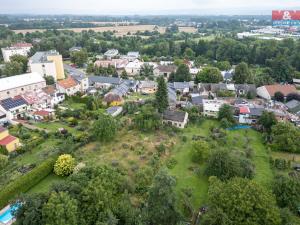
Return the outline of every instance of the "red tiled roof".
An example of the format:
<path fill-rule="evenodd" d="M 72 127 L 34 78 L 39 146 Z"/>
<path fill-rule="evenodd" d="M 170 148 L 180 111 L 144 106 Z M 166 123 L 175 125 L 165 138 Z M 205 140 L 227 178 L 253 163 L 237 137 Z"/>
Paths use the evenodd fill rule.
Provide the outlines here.
<path fill-rule="evenodd" d="M 8 135 L 8 136 L 1 140 L 0 139 L 0 144 L 1 146 L 5 146 L 17 139 L 17 138 L 11 135 Z"/>
<path fill-rule="evenodd" d="M 11 46 L 13 47 L 32 47 L 32 44 L 30 43 L 24 43 L 20 42 L 22 43 L 16 43 Z"/>
<path fill-rule="evenodd" d="M 274 85 L 266 85 L 265 87 L 267 90 L 270 96 L 272 97 L 274 96 L 276 92 L 280 92 L 285 96 L 286 96 L 291 93 L 296 93 L 297 91 L 297 90 L 294 85 L 284 85 L 276 84 Z"/>
<path fill-rule="evenodd" d="M 54 94 L 56 90 L 54 86 L 53 85 L 49 85 L 41 89 L 45 92 L 45 93 L 49 95 Z"/>
<path fill-rule="evenodd" d="M 239 109 L 241 114 L 246 114 L 250 113 L 250 111 L 249 107 L 245 106 L 243 106 L 239 107 Z"/>
<path fill-rule="evenodd" d="M 77 86 L 77 82 L 71 77 L 68 77 L 68 78 L 57 82 L 58 84 L 59 85 L 65 89 L 66 89 Z"/>
<path fill-rule="evenodd" d="M 48 116 L 50 113 L 50 112 L 43 110 L 38 111 L 34 112 L 34 115 L 44 116 Z"/>

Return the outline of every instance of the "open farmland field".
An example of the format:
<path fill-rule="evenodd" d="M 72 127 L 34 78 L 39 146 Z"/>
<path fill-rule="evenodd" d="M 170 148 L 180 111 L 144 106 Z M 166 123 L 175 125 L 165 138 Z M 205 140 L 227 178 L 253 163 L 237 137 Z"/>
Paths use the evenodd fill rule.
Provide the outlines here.
<path fill-rule="evenodd" d="M 116 31 L 116 35 L 118 36 L 122 36 L 127 35 L 128 32 L 133 33 L 135 33 L 139 31 L 143 32 L 149 30 L 149 31 L 153 31 L 155 27 L 155 25 L 131 25 L 129 26 L 108 26 L 104 27 L 84 28 L 78 28 L 58 29 L 61 30 L 71 30 L 75 32 L 80 32 L 88 30 L 93 30 L 97 32 L 114 31 Z M 42 32 L 46 30 L 47 29 L 25 29 L 23 30 L 14 30 L 15 33 L 21 33 L 25 34 L 28 33 L 32 33 L 38 31 Z M 193 27 L 179 27 L 179 30 L 183 32 L 194 33 L 198 30 L 197 29 Z M 165 32 L 166 27 L 158 27 L 158 31 L 161 33 Z"/>

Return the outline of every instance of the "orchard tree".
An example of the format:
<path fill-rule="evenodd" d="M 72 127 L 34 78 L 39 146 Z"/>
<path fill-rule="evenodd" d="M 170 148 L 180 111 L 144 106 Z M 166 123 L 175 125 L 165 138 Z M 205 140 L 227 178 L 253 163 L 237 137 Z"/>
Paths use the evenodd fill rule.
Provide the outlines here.
<path fill-rule="evenodd" d="M 54 171 L 56 175 L 61 176 L 68 176 L 73 173 L 73 171 L 75 167 L 75 160 L 71 155 L 67 154 L 62 154 L 64 155 L 59 156 L 54 166 Z"/>
<path fill-rule="evenodd" d="M 233 76 L 233 80 L 234 80 L 236 84 L 253 83 L 253 80 L 251 72 L 249 68 L 248 69 L 248 64 L 244 62 L 242 62 L 236 66 L 235 71 Z"/>
<path fill-rule="evenodd" d="M 267 189 L 253 181 L 241 178 L 234 178 L 226 182 L 222 182 L 213 176 L 209 181 L 208 201 L 209 209 L 207 213 L 204 216 L 202 221 L 204 225 L 246 224 L 281 225 L 280 212 L 276 204 L 275 196 L 267 190 Z"/>
<path fill-rule="evenodd" d="M 226 150 L 216 150 L 210 154 L 207 161 L 207 165 L 205 170 L 205 174 L 208 176 L 215 176 L 224 181 L 232 178 L 235 177 L 252 178 L 254 174 L 254 167 L 253 163 L 249 160 L 241 156 L 236 152 L 230 152 Z"/>
<path fill-rule="evenodd" d="M 300 183 L 299 179 L 296 178 L 283 175 L 280 175 L 276 176 L 274 181 L 273 184 L 273 192 L 276 196 L 277 204 L 282 208 L 288 207 L 290 210 L 296 213 L 298 209 L 300 200 Z"/>
<path fill-rule="evenodd" d="M 196 163 L 200 163 L 206 160 L 209 156 L 210 152 L 210 148 L 209 144 L 205 141 L 200 140 L 200 141 L 193 142 L 192 145 L 191 151 L 192 161 Z"/>
<path fill-rule="evenodd" d="M 168 95 L 167 86 L 165 81 L 163 77 L 161 75 L 157 80 L 158 84 L 158 88 L 155 97 L 156 102 L 156 106 L 159 112 L 162 113 L 168 108 Z"/>
<path fill-rule="evenodd" d="M 196 83 L 218 83 L 222 81 L 223 81 L 223 77 L 219 69 L 215 67 L 207 67 L 205 68 L 197 74 L 196 79 Z"/>
<path fill-rule="evenodd" d="M 272 139 L 271 148 L 276 151 L 283 151 L 295 153 L 300 153 L 300 144 L 299 140 L 300 134 L 300 130 L 291 123 L 289 122 L 282 122 L 278 123 L 272 127 L 271 136 Z"/>
<path fill-rule="evenodd" d="M 1 170 L 6 167 L 6 166 L 8 163 L 8 156 L 0 154 L 0 170 Z"/>
<path fill-rule="evenodd" d="M 78 224 L 78 220 L 77 216 L 79 212 L 78 211 L 78 202 L 74 199 L 68 194 L 64 192 L 58 192 L 60 193 L 52 192 L 47 202 L 43 207 L 42 211 L 43 219 L 45 225 L 76 225 Z"/>
<path fill-rule="evenodd" d="M 99 141 L 103 141 L 105 142 L 112 141 L 115 137 L 115 135 L 117 131 L 118 126 L 116 121 L 113 117 L 104 115 L 100 115 L 98 119 L 94 122 L 92 130 L 95 138 Z"/>

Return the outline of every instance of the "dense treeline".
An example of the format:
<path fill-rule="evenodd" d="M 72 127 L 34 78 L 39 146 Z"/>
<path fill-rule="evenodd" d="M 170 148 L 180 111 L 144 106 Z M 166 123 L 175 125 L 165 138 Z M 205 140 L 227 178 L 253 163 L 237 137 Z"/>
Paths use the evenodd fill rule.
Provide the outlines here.
<path fill-rule="evenodd" d="M 43 33 L 37 32 L 23 35 L 12 33 L 9 29 L 0 28 L 1 47 L 9 44 L 18 40 L 23 40 L 29 42 L 34 42 L 37 38 L 41 40 L 35 44 L 31 54 L 37 51 L 42 51 L 52 49 L 56 49 L 65 57 L 70 57 L 68 49 L 74 46 L 81 46 L 86 49 L 90 56 L 94 56 L 98 54 L 102 53 L 111 48 L 119 49 L 121 54 L 136 50 L 141 52 L 145 60 L 174 59 L 179 58 L 184 59 L 195 60 L 196 65 L 207 64 L 214 64 L 214 60 L 221 61 L 228 61 L 232 66 L 240 63 L 245 62 L 255 69 L 256 75 L 264 82 L 270 82 L 270 77 L 272 81 L 283 82 L 291 82 L 293 77 L 299 77 L 300 63 L 300 41 L 296 41 L 292 39 L 286 39 L 282 41 L 270 40 L 261 40 L 247 39 L 239 40 L 226 35 L 221 37 L 217 37 L 211 41 L 197 38 L 200 34 L 193 34 L 170 32 L 154 35 L 146 39 L 139 36 L 116 37 L 112 32 L 97 33 L 93 31 L 84 31 L 80 33 L 75 33 L 71 31 L 67 31 L 49 30 Z"/>

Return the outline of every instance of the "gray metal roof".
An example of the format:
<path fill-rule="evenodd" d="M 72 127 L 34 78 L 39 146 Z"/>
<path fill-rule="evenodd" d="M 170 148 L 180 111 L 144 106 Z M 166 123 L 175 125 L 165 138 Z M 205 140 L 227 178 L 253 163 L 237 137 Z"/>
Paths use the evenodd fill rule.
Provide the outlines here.
<path fill-rule="evenodd" d="M 203 97 L 199 96 L 195 96 L 197 97 L 193 97 L 191 98 L 193 106 L 194 105 L 202 105 L 203 103 Z"/>
<path fill-rule="evenodd" d="M 107 84 L 117 85 L 121 84 L 122 79 L 120 78 L 114 77 L 98 76 L 91 76 L 90 75 L 89 80 L 90 85 L 92 85 L 96 83 L 100 83 Z"/>
<path fill-rule="evenodd" d="M 32 63 L 43 63 L 50 62 L 47 60 L 47 56 L 59 55 L 59 53 L 55 50 L 50 50 L 52 51 L 37 52 L 32 56 L 30 60 L 31 60 Z"/>
<path fill-rule="evenodd" d="M 181 122 L 183 122 L 186 114 L 186 112 L 178 111 L 166 110 L 163 114 L 163 119 L 166 120 Z"/>
<path fill-rule="evenodd" d="M 189 90 L 190 86 L 190 83 L 188 82 L 174 82 L 174 87 L 176 90 L 181 89 L 179 90 L 184 89 L 188 88 Z"/>
<path fill-rule="evenodd" d="M 298 107 L 300 104 L 300 102 L 296 100 L 292 100 L 288 102 L 285 104 L 289 109 L 292 109 Z"/>

